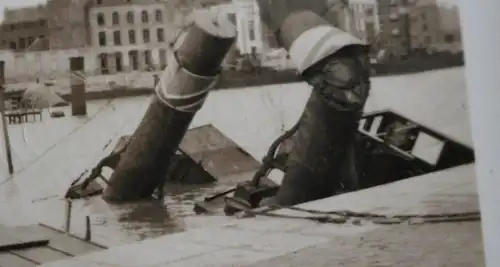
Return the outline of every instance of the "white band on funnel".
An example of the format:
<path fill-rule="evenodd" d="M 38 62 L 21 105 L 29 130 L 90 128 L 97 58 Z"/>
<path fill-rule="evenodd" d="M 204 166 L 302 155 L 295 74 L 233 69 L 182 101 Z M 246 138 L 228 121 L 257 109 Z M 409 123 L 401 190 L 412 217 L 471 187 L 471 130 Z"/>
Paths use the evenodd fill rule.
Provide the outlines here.
<path fill-rule="evenodd" d="M 182 112 L 189 112 L 193 113 L 199 110 L 202 106 L 210 90 L 215 86 L 218 76 L 203 76 L 192 73 L 180 65 L 174 52 L 170 50 L 167 53 L 167 67 L 162 73 L 158 84 L 156 87 L 156 94 L 163 103 L 172 108 Z"/>
<path fill-rule="evenodd" d="M 310 29 L 302 33 L 292 44 L 289 50 L 289 54 L 292 61 L 295 65 L 298 71 L 301 73 L 305 70 L 321 60 L 333 54 L 342 48 L 349 45 L 366 45 L 366 43 L 350 34 L 335 27 L 328 25 L 322 25 Z"/>

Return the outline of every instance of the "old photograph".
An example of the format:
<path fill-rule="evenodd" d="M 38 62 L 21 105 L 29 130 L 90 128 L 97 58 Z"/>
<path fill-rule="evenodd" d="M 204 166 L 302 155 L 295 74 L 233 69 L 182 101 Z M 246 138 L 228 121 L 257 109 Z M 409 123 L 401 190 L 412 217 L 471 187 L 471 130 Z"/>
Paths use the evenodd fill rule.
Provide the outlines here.
<path fill-rule="evenodd" d="M 500 217 L 493 205 L 500 200 L 494 190 L 499 184 L 497 128 L 493 121 L 500 113 L 494 101 L 500 76 L 493 73 L 500 55 L 493 46 L 500 38 L 494 29 L 493 10 L 500 8 L 500 2 L 441 0 L 3 0 L 0 10 L 0 267 L 42 266 L 46 267 L 111 266 L 147 267 L 270 266 L 443 266 L 500 267 L 500 258 L 493 252 L 500 239 L 494 225 Z"/>

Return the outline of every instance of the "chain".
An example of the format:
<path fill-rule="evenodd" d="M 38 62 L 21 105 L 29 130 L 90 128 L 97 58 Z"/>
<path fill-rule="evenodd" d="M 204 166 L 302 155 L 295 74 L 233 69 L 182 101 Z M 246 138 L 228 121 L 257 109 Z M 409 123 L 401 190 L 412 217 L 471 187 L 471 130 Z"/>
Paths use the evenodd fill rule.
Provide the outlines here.
<path fill-rule="evenodd" d="M 268 150 L 267 154 L 263 157 L 262 161 L 262 165 L 260 169 L 256 172 L 252 180 L 252 184 L 255 186 L 258 186 L 260 179 L 268 174 L 275 166 L 277 159 L 277 151 L 281 144 L 286 140 L 292 137 L 298 129 L 300 124 L 300 119 L 294 126 L 287 131 L 278 137 L 271 145 Z"/>
<path fill-rule="evenodd" d="M 380 225 L 411 224 L 409 225 L 422 224 L 451 223 L 477 221 L 481 221 L 481 215 L 479 211 L 452 213 L 422 214 L 402 214 L 388 215 L 364 212 L 356 212 L 347 210 L 339 211 L 323 211 L 293 207 L 285 207 L 277 205 L 273 205 L 264 209 L 245 209 L 239 216 L 245 218 L 259 216 L 290 219 L 302 219 L 314 221 L 320 223 L 344 224 L 349 223 L 356 225 L 360 225 L 364 221 Z M 305 216 L 277 214 L 271 212 L 280 209 L 287 209 L 306 213 L 310 214 Z"/>
<path fill-rule="evenodd" d="M 288 139 L 298 130 L 299 126 L 299 121 L 291 128 L 285 132 L 276 139 L 271 145 L 267 153 L 262 160 L 262 164 L 258 171 L 254 175 L 251 181 L 251 184 L 257 187 L 259 185 L 261 178 L 267 175 L 270 171 L 270 170 L 274 168 L 277 160 L 276 153 L 279 147 L 284 141 Z M 232 187 L 231 189 L 221 192 L 217 193 L 214 195 L 209 197 L 205 197 L 204 202 L 208 202 L 231 193 L 237 189 Z"/>

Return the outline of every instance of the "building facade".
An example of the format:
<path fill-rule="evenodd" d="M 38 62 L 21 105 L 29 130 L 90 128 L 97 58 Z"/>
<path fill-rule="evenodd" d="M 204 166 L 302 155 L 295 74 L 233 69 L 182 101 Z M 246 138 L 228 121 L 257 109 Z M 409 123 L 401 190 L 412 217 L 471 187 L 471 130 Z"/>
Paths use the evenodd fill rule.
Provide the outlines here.
<path fill-rule="evenodd" d="M 442 26 L 440 18 L 440 10 L 436 0 L 378 0 L 378 10 L 380 23 L 379 46 L 388 57 L 402 58 L 417 50 L 428 50 L 437 44 L 442 43 L 443 36 L 442 31 Z"/>
<path fill-rule="evenodd" d="M 49 48 L 48 41 L 48 35 L 49 33 L 47 19 L 47 11 L 46 7 L 42 5 L 15 9 L 4 9 L 4 19 L 0 25 L 0 49 L 17 51 L 16 52 L 45 50 Z"/>
<path fill-rule="evenodd" d="M 437 4 L 436 0 L 419 0 L 417 1 L 413 1 L 412 5 L 409 9 L 410 27 L 411 49 L 414 50 L 422 49 L 426 50 L 437 44 L 442 43 L 443 36 L 442 35 L 442 26 L 439 6 Z"/>
<path fill-rule="evenodd" d="M 255 55 L 262 54 L 264 49 L 263 40 L 263 33 L 258 4 L 256 0 L 232 0 L 232 2 L 215 5 L 210 7 L 210 9 L 216 12 L 229 17 L 235 24 L 237 31 L 236 47 L 241 55 Z"/>
<path fill-rule="evenodd" d="M 377 7 L 380 23 L 380 30 L 377 47 L 383 51 L 385 56 L 399 58 L 408 55 L 410 50 L 410 37 L 409 28 L 408 5 L 408 0 L 380 0 Z"/>
<path fill-rule="evenodd" d="M 440 9 L 441 24 L 442 32 L 443 37 L 442 44 L 436 46 L 436 50 L 442 51 L 459 52 L 463 50 L 460 19 L 458 7 L 456 6 L 441 6 Z"/>
<path fill-rule="evenodd" d="M 46 5 L 49 33 L 49 48 L 52 50 L 71 49 L 88 47 L 90 42 L 89 35 L 89 28 L 90 18 L 88 17 L 89 13 L 89 7 L 97 0 L 48 0 Z"/>
<path fill-rule="evenodd" d="M 148 1 L 140 0 L 108 0 L 104 1 L 96 1 L 89 7 L 89 21 L 90 45 L 97 54 L 99 66 L 98 73 L 107 74 L 128 71 L 142 71 L 160 69 L 166 66 L 166 49 L 176 32 L 172 24 L 176 18 L 163 2 L 152 0 Z"/>
<path fill-rule="evenodd" d="M 233 0 L 233 4 L 236 11 L 236 24 L 238 35 L 237 44 L 242 54 L 248 54 L 255 55 L 263 53 L 263 35 L 261 22 L 258 4 L 256 0 Z"/>
<path fill-rule="evenodd" d="M 350 2 L 348 8 L 342 8 L 341 6 L 337 12 L 339 27 L 351 33 L 359 38 L 368 42 L 373 42 L 377 38 L 380 31 L 380 23 L 378 10 L 378 6 L 374 1 L 361 0 L 354 2 Z"/>

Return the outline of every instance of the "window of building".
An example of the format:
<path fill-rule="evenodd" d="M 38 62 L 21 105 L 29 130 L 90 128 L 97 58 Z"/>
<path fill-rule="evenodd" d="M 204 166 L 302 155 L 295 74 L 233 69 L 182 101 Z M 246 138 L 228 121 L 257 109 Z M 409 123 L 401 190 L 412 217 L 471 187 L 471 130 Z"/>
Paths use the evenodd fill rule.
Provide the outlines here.
<path fill-rule="evenodd" d="M 128 11 L 126 15 L 127 19 L 127 22 L 130 24 L 134 24 L 134 13 L 132 11 Z"/>
<path fill-rule="evenodd" d="M 101 74 L 107 74 L 109 73 L 107 57 L 106 53 L 102 53 L 98 55 L 99 63 L 100 61 L 100 66 Z"/>
<path fill-rule="evenodd" d="M 422 30 L 424 31 L 428 31 L 428 25 L 424 23 L 422 26 Z"/>
<path fill-rule="evenodd" d="M 159 51 L 159 55 L 160 65 L 161 69 L 165 69 L 167 66 L 167 54 L 165 49 L 160 49 Z"/>
<path fill-rule="evenodd" d="M 97 16 L 97 24 L 100 26 L 104 26 L 105 24 L 105 17 L 103 13 L 98 13 Z"/>
<path fill-rule="evenodd" d="M 250 41 L 254 41 L 255 39 L 255 29 L 254 20 L 250 20 L 249 25 L 249 37 Z"/>
<path fill-rule="evenodd" d="M 10 42 L 10 47 L 12 50 L 16 50 L 17 49 L 17 45 L 16 42 Z"/>
<path fill-rule="evenodd" d="M 155 16 L 156 22 L 161 22 L 159 23 L 163 22 L 163 14 L 161 10 L 157 9 L 155 12 Z"/>
<path fill-rule="evenodd" d="M 119 31 L 114 31 L 113 34 L 114 44 L 116 45 L 120 45 L 122 44 L 121 39 L 121 32 Z"/>
<path fill-rule="evenodd" d="M 102 5 L 102 0 L 96 0 L 96 4 L 98 5 Z"/>
<path fill-rule="evenodd" d="M 136 44 L 136 35 L 134 30 L 129 30 L 128 32 L 129 44 Z"/>
<path fill-rule="evenodd" d="M 444 37 L 444 42 L 447 43 L 453 43 L 455 40 L 455 36 L 452 34 L 445 34 Z"/>
<path fill-rule="evenodd" d="M 150 33 L 149 29 L 143 29 L 142 34 L 143 35 L 143 39 L 144 43 L 149 43 L 150 41 Z"/>
<path fill-rule="evenodd" d="M 100 46 L 106 46 L 107 41 L 106 38 L 106 33 L 102 31 L 98 33 L 98 42 Z"/>
<path fill-rule="evenodd" d="M 229 13 L 228 16 L 229 21 L 230 21 L 235 24 L 236 24 L 236 14 L 234 13 Z"/>
<path fill-rule="evenodd" d="M 119 25 L 120 23 L 119 19 L 120 21 L 119 13 L 115 11 L 115 12 L 112 13 L 112 24 L 115 25 Z"/>
<path fill-rule="evenodd" d="M 144 23 L 148 23 L 149 21 L 149 15 L 147 11 L 142 11 L 141 14 L 141 21 Z"/>
<path fill-rule="evenodd" d="M 44 20 L 40 20 L 39 22 L 40 26 L 45 26 L 46 25 L 46 21 Z"/>
<path fill-rule="evenodd" d="M 158 28 L 156 34 L 157 32 L 157 41 L 159 42 L 163 42 L 165 41 L 164 30 L 163 28 Z"/>
<path fill-rule="evenodd" d="M 34 37 L 28 37 L 27 40 L 27 47 L 29 48 L 34 42 Z"/>
<path fill-rule="evenodd" d="M 19 49 L 25 49 L 26 47 L 26 40 L 24 38 L 20 38 L 19 43 Z"/>
<path fill-rule="evenodd" d="M 129 51 L 128 56 L 129 56 L 129 60 L 132 70 L 138 70 L 139 66 L 138 61 L 138 52 L 135 50 L 131 50 L 133 51 Z"/>
<path fill-rule="evenodd" d="M 374 9 L 370 7 L 371 8 L 367 8 L 365 12 L 366 16 L 370 17 L 374 15 Z"/>
<path fill-rule="evenodd" d="M 144 53 L 144 62 L 147 70 L 149 70 L 152 66 L 152 64 L 151 51 L 147 50 L 145 50 Z"/>
<path fill-rule="evenodd" d="M 122 72 L 123 70 L 123 62 L 122 53 L 120 52 L 116 52 L 115 55 L 115 63 L 116 71 L 118 72 Z"/>

